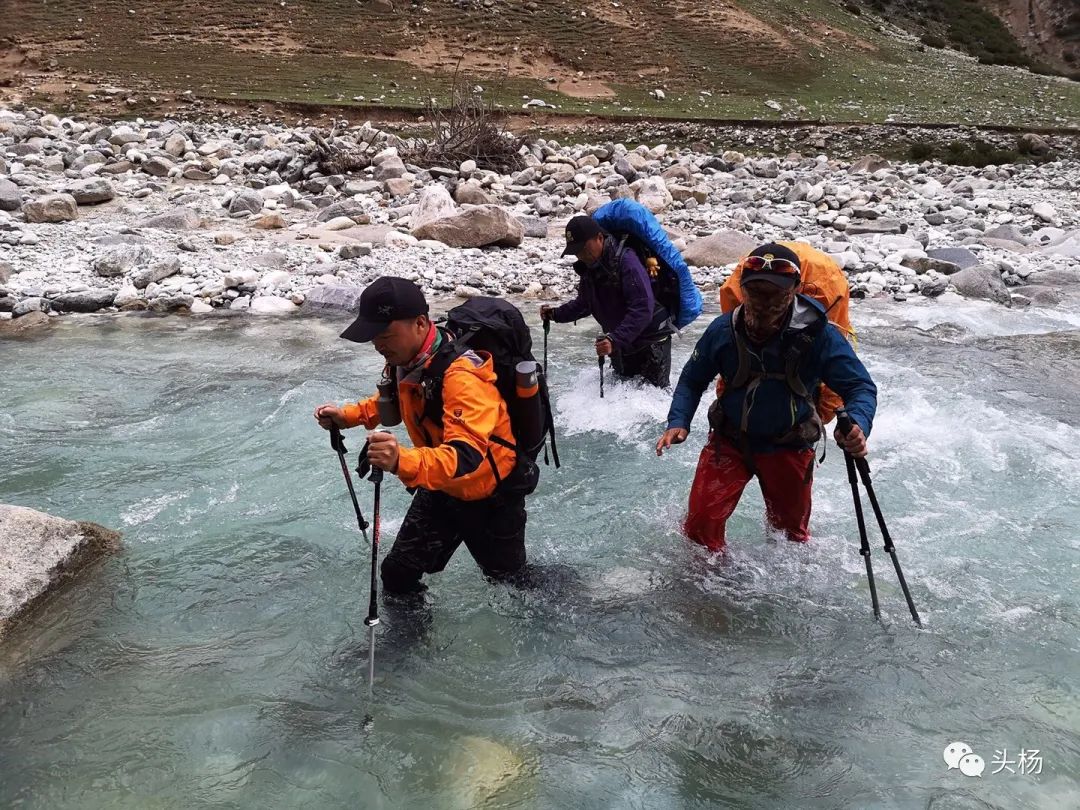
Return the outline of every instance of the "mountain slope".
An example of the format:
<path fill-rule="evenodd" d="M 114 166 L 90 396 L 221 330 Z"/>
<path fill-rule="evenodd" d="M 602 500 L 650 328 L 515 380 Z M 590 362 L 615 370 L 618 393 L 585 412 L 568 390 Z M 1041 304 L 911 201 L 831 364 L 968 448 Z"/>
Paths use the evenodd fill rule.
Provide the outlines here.
<path fill-rule="evenodd" d="M 915 37 L 871 14 L 854 14 L 833 0 L 740 0 L 736 2 L 692 2 L 688 0 L 547 0 L 536 2 L 497 0 L 249 0 L 242 2 L 185 0 L 5 0 L 12 47 L 0 63 L 14 67 L 9 96 L 79 102 L 110 84 L 135 99 L 133 110 L 190 91 L 194 97 L 370 105 L 419 108 L 433 95 L 443 97 L 458 74 L 510 109 L 536 97 L 561 112 L 654 117 L 815 118 L 858 121 L 896 119 L 935 122 L 1073 125 L 1080 121 L 1080 85 L 1041 78 L 1022 71 L 977 64 L 974 60 L 921 45 Z"/>

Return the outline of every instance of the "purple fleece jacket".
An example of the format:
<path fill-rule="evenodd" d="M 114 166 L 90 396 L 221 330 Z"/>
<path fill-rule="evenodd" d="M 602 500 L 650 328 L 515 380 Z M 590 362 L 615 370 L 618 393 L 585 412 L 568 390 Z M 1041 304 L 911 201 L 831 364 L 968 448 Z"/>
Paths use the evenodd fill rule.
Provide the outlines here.
<path fill-rule="evenodd" d="M 627 248 L 623 253 L 618 271 L 619 283 L 602 284 L 601 279 L 614 260 L 618 245 L 612 237 L 607 236 L 600 262 L 591 267 L 579 269 L 580 277 L 577 297 L 555 309 L 552 316 L 554 321 L 561 323 L 573 321 L 592 315 L 600 324 L 604 332 L 610 336 L 616 349 L 624 352 L 632 349 L 654 320 L 655 300 L 647 271 L 634 251 Z"/>

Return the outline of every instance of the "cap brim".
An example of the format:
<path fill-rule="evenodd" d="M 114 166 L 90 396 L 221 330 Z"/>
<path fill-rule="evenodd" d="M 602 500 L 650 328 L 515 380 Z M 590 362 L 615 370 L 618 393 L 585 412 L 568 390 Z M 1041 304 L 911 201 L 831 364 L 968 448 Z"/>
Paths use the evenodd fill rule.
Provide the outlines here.
<path fill-rule="evenodd" d="M 776 286 L 787 289 L 793 288 L 799 284 L 800 280 L 799 276 L 795 274 L 782 274 L 763 272 L 757 273 L 743 274 L 741 280 L 741 285 L 744 286 L 749 283 L 760 281 L 765 281 L 771 283 Z"/>
<path fill-rule="evenodd" d="M 569 242 L 561 255 L 563 256 L 570 255 L 578 255 L 584 247 L 585 242 Z"/>
<path fill-rule="evenodd" d="M 359 317 L 339 335 L 340 337 L 353 342 L 364 343 L 371 341 L 389 326 L 389 322 L 377 321 L 367 319 Z"/>

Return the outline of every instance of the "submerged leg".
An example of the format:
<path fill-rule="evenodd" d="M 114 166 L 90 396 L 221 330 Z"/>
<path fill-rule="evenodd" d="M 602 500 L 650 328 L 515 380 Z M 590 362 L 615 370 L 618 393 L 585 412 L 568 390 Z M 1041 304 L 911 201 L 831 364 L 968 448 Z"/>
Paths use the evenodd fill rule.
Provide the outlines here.
<path fill-rule="evenodd" d="M 712 551 L 719 551 L 724 548 L 726 523 L 733 512 L 751 476 L 744 463 L 738 449 L 724 439 L 714 440 L 711 436 L 701 453 L 689 498 L 688 513 L 683 526 L 686 536 L 695 542 L 705 546 Z"/>

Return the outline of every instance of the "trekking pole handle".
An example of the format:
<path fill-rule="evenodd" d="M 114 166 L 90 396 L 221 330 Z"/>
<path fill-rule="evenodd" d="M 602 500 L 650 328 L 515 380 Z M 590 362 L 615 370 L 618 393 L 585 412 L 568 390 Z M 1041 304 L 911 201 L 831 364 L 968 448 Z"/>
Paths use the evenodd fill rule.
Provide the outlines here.
<path fill-rule="evenodd" d="M 345 454 L 348 452 L 344 444 L 342 435 L 340 429 L 337 425 L 332 423 L 329 430 L 332 449 L 337 453 L 341 454 Z"/>
<path fill-rule="evenodd" d="M 845 437 L 849 435 L 854 427 L 854 423 L 845 410 L 839 410 L 836 415 L 837 417 L 837 426 L 839 430 Z M 862 476 L 865 483 L 869 483 L 870 477 L 870 469 L 869 464 L 866 458 L 854 458 L 855 465 L 859 472 Z M 847 455 L 847 449 L 843 450 Z"/>
<path fill-rule="evenodd" d="M 853 421 L 851 420 L 846 411 L 841 410 L 837 412 L 837 426 L 841 433 L 846 437 L 851 431 L 854 425 Z"/>

